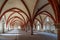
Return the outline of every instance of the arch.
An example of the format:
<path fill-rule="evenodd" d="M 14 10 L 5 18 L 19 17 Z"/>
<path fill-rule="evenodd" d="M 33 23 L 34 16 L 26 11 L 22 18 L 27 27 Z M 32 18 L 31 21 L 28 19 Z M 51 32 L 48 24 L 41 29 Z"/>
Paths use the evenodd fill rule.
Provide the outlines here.
<path fill-rule="evenodd" d="M 41 20 L 41 22 L 43 22 L 41 16 L 39 14 L 39 16 Z"/>
<path fill-rule="evenodd" d="M 11 8 L 3 12 L 0 16 L 0 21 L 2 17 L 2 16 L 6 14 L 8 12 L 13 12 L 14 10 L 12 9 L 17 9 L 18 10 L 27 16 L 28 20 L 29 18 L 29 17 L 25 12 L 18 8 L 14 7 L 15 8 Z"/>
<path fill-rule="evenodd" d="M 43 23 L 41 16 L 39 15 L 40 20 L 38 18 L 34 18 L 39 21 Z M 35 20 L 34 21 L 35 21 Z M 41 20 L 41 21 L 40 20 Z"/>
<path fill-rule="evenodd" d="M 22 21 L 16 20 L 12 22 L 14 22 L 18 21 L 20 24 L 21 22 L 20 26 L 24 27 L 24 23 Z"/>
<path fill-rule="evenodd" d="M 14 13 L 10 14 L 8 18 L 7 17 L 7 22 L 9 18 L 14 14 L 15 14 L 15 12 L 17 12 L 19 15 L 23 17 L 24 21 L 25 21 L 25 17 L 24 19 L 23 15 L 16 11 L 15 10 Z"/>
<path fill-rule="evenodd" d="M 45 17 L 43 22 L 44 22 L 47 16 L 48 17 L 50 17 L 46 15 L 46 17 Z"/>
<path fill-rule="evenodd" d="M 14 17 L 11 21 L 11 22 L 14 21 L 15 19 Z M 26 21 L 22 21 L 24 22 L 25 25 L 26 23 Z M 17 20 L 16 18 L 17 21 L 19 19 L 20 21 L 19 17 Z"/>
<path fill-rule="evenodd" d="M 47 22 L 46 21 L 45 26 L 47 24 L 51 25 L 51 23 Z"/>
<path fill-rule="evenodd" d="M 7 26 L 8 24 L 9 23 L 11 19 L 16 18 L 20 19 L 20 20 L 24 21 L 24 20 L 17 16 L 13 16 L 15 17 L 10 18 L 6 23 Z"/>
<path fill-rule="evenodd" d="M 48 31 L 50 29 L 51 25 L 51 23 L 47 22 L 44 24 L 45 29 L 47 30 L 46 28 L 48 27 Z"/>
<path fill-rule="evenodd" d="M 16 24 L 16 22 L 13 22 L 13 23 L 9 25 L 14 27 L 14 24 Z"/>
<path fill-rule="evenodd" d="M 39 21 L 40 25 L 41 23 L 41 22 L 37 17 L 35 20 Z"/>
<path fill-rule="evenodd" d="M 27 10 L 30 17 L 31 19 L 31 15 L 28 7 L 24 1 L 22 0 L 21 1 L 24 5 Z"/>
<path fill-rule="evenodd" d="M 16 20 L 18 19 L 11 21 L 10 24 L 14 23 L 12 22 L 15 21 L 19 21 L 21 20 Z M 21 22 L 23 23 L 22 20 Z"/>
<path fill-rule="evenodd" d="M 43 24 L 39 19 L 35 18 L 34 22 L 35 20 L 39 21 L 40 25 L 41 23 L 41 25 L 43 29 Z"/>
<path fill-rule="evenodd" d="M 59 9 L 58 5 L 58 1 L 56 0 L 48 0 L 52 7 L 54 11 L 56 20 L 57 22 L 55 23 L 58 23 L 58 20 L 60 22 L 58 19 L 59 17 L 58 16 L 60 12 Z"/>
<path fill-rule="evenodd" d="M 15 16 L 11 18 L 6 22 L 6 26 L 10 21 L 11 20 L 15 20 L 13 19 L 17 18 L 21 20 L 24 21 L 24 20 L 17 16 Z"/>
<path fill-rule="evenodd" d="M 49 5 L 51 3 L 47 3 L 40 8 L 38 10 L 35 14 L 35 15 L 39 13 L 37 12 L 39 12 L 45 7 Z"/>
<path fill-rule="evenodd" d="M 39 15 L 44 13 L 42 12 L 44 12 L 50 15 L 49 17 L 53 19 L 54 23 L 56 23 L 56 21 L 51 14 L 47 11 L 43 11 L 39 12 L 39 13 L 35 15 L 33 20 Z"/>
<path fill-rule="evenodd" d="M 15 23 L 17 22 L 13 21 L 14 22 L 10 24 L 10 28 L 11 27 L 13 27 Z M 24 27 L 23 25 L 25 24 L 20 24 L 21 28 L 25 28 Z M 17 20 L 16 21 L 17 21 L 21 23 L 23 23 L 21 21 Z M 13 26 L 12 26 L 12 25 L 13 25 Z"/>
<path fill-rule="evenodd" d="M 7 0 L 5 0 L 2 5 L 0 9 L 0 14 L 2 11 L 2 10 L 7 2 L 9 1 Z"/>
<path fill-rule="evenodd" d="M 35 15 L 38 14 L 39 10 L 40 11 L 45 7 L 50 4 L 52 7 L 54 11 L 56 20 L 56 24 L 58 21 L 58 14 L 60 13 L 59 10 L 58 4 L 57 0 L 47 0 L 50 2 L 44 5 L 40 8 L 38 10 L 35 14 Z"/>
<path fill-rule="evenodd" d="M 14 27 L 14 24 L 17 22 L 13 22 L 10 26 Z"/>
<path fill-rule="evenodd" d="M 33 10 L 33 16 L 35 11 L 36 6 L 39 1 L 40 0 L 37 0 Z"/>
<path fill-rule="evenodd" d="M 10 22 L 10 25 L 15 24 L 13 23 L 17 23 L 15 22 L 18 21 L 18 22 L 23 24 L 21 21 L 17 20 L 12 21 L 14 22 Z"/>
<path fill-rule="evenodd" d="M 47 16 L 43 19 L 46 20 L 44 19 L 48 16 L 49 17 L 54 21 L 52 18 L 51 18 L 49 14 L 42 14 Z M 55 23 L 56 22 L 54 22 L 54 23 Z"/>
<path fill-rule="evenodd" d="M 35 20 L 39 21 L 39 22 L 41 25 L 43 29 L 43 22 L 41 16 L 39 14 L 39 19 L 40 17 L 41 21 L 37 18 L 34 19 L 35 22 Z M 34 23 L 34 22 L 33 21 L 33 23 Z"/>
<path fill-rule="evenodd" d="M 48 16 L 47 16 L 44 18 L 44 22 L 46 18 L 49 17 L 51 19 L 53 18 L 51 18 Z M 53 22 L 54 24 L 54 21 L 52 20 Z"/>

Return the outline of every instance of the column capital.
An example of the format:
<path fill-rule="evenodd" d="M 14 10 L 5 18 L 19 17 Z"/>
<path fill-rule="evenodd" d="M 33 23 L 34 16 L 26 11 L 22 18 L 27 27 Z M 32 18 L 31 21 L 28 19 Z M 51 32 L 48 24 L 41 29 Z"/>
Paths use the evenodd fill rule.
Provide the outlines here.
<path fill-rule="evenodd" d="M 58 29 L 60 29 L 60 23 L 56 23 L 58 24 L 55 24 L 55 27 Z"/>

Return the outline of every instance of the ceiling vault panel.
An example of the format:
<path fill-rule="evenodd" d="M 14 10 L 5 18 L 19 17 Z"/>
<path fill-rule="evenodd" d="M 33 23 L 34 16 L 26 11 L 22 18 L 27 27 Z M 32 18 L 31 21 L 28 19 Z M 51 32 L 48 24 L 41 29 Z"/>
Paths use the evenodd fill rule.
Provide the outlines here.
<path fill-rule="evenodd" d="M 56 11 L 56 7 L 54 7 L 55 5 L 54 3 L 50 4 L 50 1 L 52 1 L 52 0 L 0 0 L 0 21 L 2 19 L 6 20 L 6 24 L 8 24 L 9 22 L 14 22 L 12 21 L 14 19 L 14 20 L 19 20 L 20 19 L 22 21 L 27 23 L 30 22 L 33 23 L 33 21 L 35 21 L 34 24 L 36 21 L 35 20 L 39 21 L 41 23 L 41 26 L 43 24 L 44 20 L 47 15 L 49 18 L 52 19 L 53 21 L 56 22 L 56 14 L 55 11 L 58 12 Z M 5 19 L 2 17 L 5 16 Z M 16 23 L 19 23 L 15 21 Z M 54 6 L 52 7 L 52 5 Z M 15 24 L 15 23 L 12 23 Z M 54 5 L 53 4 L 54 4 Z M 54 8 L 53 8 L 54 7 Z M 55 9 L 55 10 L 54 9 Z M 32 22 L 31 21 L 32 21 Z"/>

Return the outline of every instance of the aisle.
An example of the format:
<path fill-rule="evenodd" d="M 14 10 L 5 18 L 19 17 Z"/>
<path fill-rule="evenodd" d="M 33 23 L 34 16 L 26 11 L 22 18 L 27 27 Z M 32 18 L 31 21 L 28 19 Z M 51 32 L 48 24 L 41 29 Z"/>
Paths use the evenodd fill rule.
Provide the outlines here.
<path fill-rule="evenodd" d="M 12 30 L 4 34 L 0 34 L 0 40 L 57 40 L 57 35 L 49 33 L 43 32 L 34 32 L 34 35 L 30 35 L 29 36 L 30 32 L 25 32 L 18 29 L 13 29 L 15 30 Z"/>
<path fill-rule="evenodd" d="M 2 34 L 0 34 L 0 40 L 16 40 L 17 36 L 19 36 L 23 34 L 23 32 L 18 29 L 13 29 L 15 30 L 12 30 L 6 33 Z"/>
<path fill-rule="evenodd" d="M 22 35 L 17 37 L 17 40 L 57 40 L 57 35 L 55 34 L 43 32 L 34 32 L 34 35 Z"/>

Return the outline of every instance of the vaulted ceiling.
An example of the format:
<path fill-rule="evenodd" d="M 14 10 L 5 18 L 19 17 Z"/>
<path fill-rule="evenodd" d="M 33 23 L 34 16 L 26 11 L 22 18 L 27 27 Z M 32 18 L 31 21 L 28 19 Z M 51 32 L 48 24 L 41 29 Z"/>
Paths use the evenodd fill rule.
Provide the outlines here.
<path fill-rule="evenodd" d="M 37 15 L 37 13 L 41 13 L 36 17 L 39 21 L 42 21 L 43 23 L 44 19 L 46 16 L 50 17 L 52 20 L 55 20 L 55 14 L 53 9 L 48 0 L 0 0 L 0 16 L 2 18 L 2 16 L 4 16 L 6 22 L 9 22 L 10 19 L 10 23 L 12 20 L 19 20 L 20 19 L 20 21 L 22 21 L 22 23 L 27 22 L 29 18 L 33 18 L 34 17 L 34 15 Z M 20 24 L 17 21 L 16 23 Z M 11 21 L 10 18 L 12 18 Z M 21 17 L 19 18 L 19 17 Z M 39 12 L 38 12 L 39 11 Z M 22 20 L 21 20 L 22 19 Z"/>

